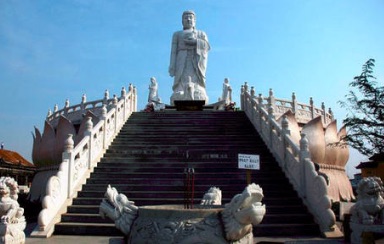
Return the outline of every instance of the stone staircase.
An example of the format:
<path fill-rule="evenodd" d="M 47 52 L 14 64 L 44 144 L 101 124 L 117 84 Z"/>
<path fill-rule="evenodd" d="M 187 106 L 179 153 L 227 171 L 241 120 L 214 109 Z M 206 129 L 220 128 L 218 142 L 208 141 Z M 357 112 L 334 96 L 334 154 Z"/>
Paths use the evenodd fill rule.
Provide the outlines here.
<path fill-rule="evenodd" d="M 195 176 L 194 204 L 199 204 L 205 192 L 212 186 L 219 187 L 222 191 L 222 204 L 228 203 L 234 195 L 242 192 L 246 185 L 246 171 L 238 168 L 237 157 L 239 153 L 260 155 L 260 170 L 253 170 L 251 176 L 253 182 L 260 185 L 263 189 L 265 197 L 262 202 L 266 205 L 267 212 L 261 224 L 254 227 L 254 236 L 319 236 L 319 230 L 312 217 L 307 210 L 262 140 L 246 116 L 244 112 L 200 111 L 169 111 L 164 112 L 148 113 L 139 112 L 133 113 L 91 175 L 86 184 L 68 209 L 67 213 L 63 214 L 61 222 L 56 224 L 54 234 L 67 235 L 91 235 L 122 236 L 121 232 L 114 227 L 114 223 L 107 219 L 103 219 L 98 215 L 100 203 L 109 184 L 125 195 L 138 206 L 168 204 L 184 204 L 184 181 L 186 168 L 194 168 Z"/>

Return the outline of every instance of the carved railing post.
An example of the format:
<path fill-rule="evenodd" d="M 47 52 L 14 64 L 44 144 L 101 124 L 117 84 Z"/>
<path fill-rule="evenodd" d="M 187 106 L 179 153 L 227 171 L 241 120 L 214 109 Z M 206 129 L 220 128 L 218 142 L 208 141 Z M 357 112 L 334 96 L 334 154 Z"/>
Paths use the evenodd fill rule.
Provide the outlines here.
<path fill-rule="evenodd" d="M 88 142 L 88 151 L 89 153 L 88 158 L 89 156 L 88 163 L 88 169 L 91 169 L 92 167 L 92 157 L 93 159 L 92 150 L 93 143 L 92 138 L 92 133 L 93 125 L 92 118 L 91 116 L 87 116 L 86 120 L 87 120 L 85 124 L 86 126 L 86 131 L 84 132 L 84 136 L 87 137 L 87 136 L 89 137 Z"/>
<path fill-rule="evenodd" d="M 69 99 L 66 99 L 64 107 L 64 114 L 67 115 L 68 113 L 68 109 L 70 105 Z"/>
<path fill-rule="evenodd" d="M 273 112 L 276 108 L 274 107 L 276 106 L 275 102 L 275 98 L 273 92 L 273 91 L 270 87 L 269 91 L 268 104 L 268 110 L 271 106 L 272 110 Z"/>
<path fill-rule="evenodd" d="M 135 90 L 132 84 L 130 82 L 129 87 L 129 91 L 132 97 L 131 102 L 131 108 L 135 108 L 136 105 L 134 101 L 135 99 L 136 93 L 135 95 Z"/>
<path fill-rule="evenodd" d="M 81 109 L 84 114 L 85 112 L 85 104 L 87 100 L 86 98 L 86 94 L 83 94 L 81 104 Z"/>
<path fill-rule="evenodd" d="M 287 136 L 289 136 L 290 135 L 289 122 L 286 115 L 284 115 L 282 121 L 281 120 L 282 132 L 281 137 L 283 145 L 282 152 L 282 158 L 284 162 L 284 167 L 286 167 L 287 150 L 289 146 L 287 145 L 289 145 L 287 141 Z"/>
<path fill-rule="evenodd" d="M 315 115 L 314 106 L 314 102 L 312 97 L 310 97 L 310 102 L 309 100 L 310 105 L 311 119 L 314 119 Z"/>
<path fill-rule="evenodd" d="M 105 90 L 104 94 L 104 98 L 103 103 L 106 104 L 108 103 L 109 97 L 109 91 L 107 90 Z"/>
<path fill-rule="evenodd" d="M 242 108 L 244 111 L 247 104 L 246 102 L 247 100 L 247 95 L 246 95 L 248 92 L 248 86 L 247 82 L 244 82 L 244 85 L 242 86 L 243 88 L 243 92 L 244 94 L 242 102 Z"/>
<path fill-rule="evenodd" d="M 292 94 L 292 112 L 295 113 L 297 112 L 297 105 L 298 107 L 297 102 L 296 96 L 294 91 Z"/>
<path fill-rule="evenodd" d="M 322 102 L 321 107 L 322 108 L 321 115 L 323 119 L 323 123 L 326 124 L 327 122 L 327 118 L 325 106 L 324 102 Z"/>
<path fill-rule="evenodd" d="M 282 131 L 284 135 L 290 135 L 289 124 L 288 120 L 286 115 L 284 115 L 282 121 L 281 120 L 282 127 Z"/>
<path fill-rule="evenodd" d="M 263 106 L 263 101 L 264 99 L 261 93 L 260 93 L 258 97 L 258 100 L 257 113 L 259 113 L 258 118 L 259 116 L 259 120 L 257 121 L 258 123 L 258 125 L 261 129 L 262 117 L 263 117 L 261 111 L 261 110 Z"/>
<path fill-rule="evenodd" d="M 116 95 L 113 95 L 113 107 L 115 110 L 115 118 L 114 131 L 116 134 L 118 127 L 118 112 L 119 114 L 118 108 L 118 104 L 117 106 L 118 100 Z"/>
<path fill-rule="evenodd" d="M 256 110 L 257 112 L 256 107 L 255 109 L 257 103 L 255 94 L 255 90 L 253 86 L 251 88 L 251 96 L 250 100 L 251 110 L 251 117 L 252 117 L 254 121 L 256 117 Z"/>
<path fill-rule="evenodd" d="M 126 92 L 125 87 L 122 87 L 121 92 L 121 100 L 125 101 L 123 103 L 122 109 L 123 107 L 123 118 L 125 122 L 126 119 L 126 115 L 127 117 L 126 110 L 127 106 L 126 101 Z"/>
<path fill-rule="evenodd" d="M 268 121 L 269 135 L 269 146 L 272 147 L 273 140 L 274 126 L 272 121 L 275 119 L 274 112 L 274 106 L 271 104 L 269 104 L 268 107 Z"/>
<path fill-rule="evenodd" d="M 328 112 L 330 115 L 330 120 L 333 121 L 334 119 L 334 117 L 333 112 L 331 108 L 330 109 L 329 107 Z M 328 121 L 327 120 L 327 122 L 328 122 Z"/>
<path fill-rule="evenodd" d="M 251 88 L 251 97 L 252 99 L 255 98 L 255 90 L 253 86 Z"/>
<path fill-rule="evenodd" d="M 305 166 L 306 160 L 309 160 L 310 156 L 308 141 L 306 134 L 302 133 L 301 132 L 300 149 L 300 155 L 299 153 L 300 162 L 302 165 L 302 175 L 301 179 L 302 179 L 300 190 L 303 197 L 306 197 L 306 183 L 305 170 Z"/>
<path fill-rule="evenodd" d="M 74 143 L 73 136 L 72 134 L 68 134 L 68 136 L 64 144 L 64 151 L 62 155 L 63 161 L 67 161 L 68 163 L 68 181 L 67 198 L 70 198 L 71 194 L 71 190 L 73 186 L 72 184 L 73 182 L 73 174 L 74 158 L 73 153 Z"/>
<path fill-rule="evenodd" d="M 243 110 L 245 110 L 244 105 L 245 94 L 244 91 L 245 91 L 244 89 L 244 85 L 241 85 L 240 101 L 240 106 L 241 110 L 245 111 Z"/>
<path fill-rule="evenodd" d="M 103 120 L 103 148 L 104 150 L 107 146 L 106 138 L 107 134 L 107 111 L 106 104 L 103 104 L 102 109 L 102 113 L 101 120 Z"/>

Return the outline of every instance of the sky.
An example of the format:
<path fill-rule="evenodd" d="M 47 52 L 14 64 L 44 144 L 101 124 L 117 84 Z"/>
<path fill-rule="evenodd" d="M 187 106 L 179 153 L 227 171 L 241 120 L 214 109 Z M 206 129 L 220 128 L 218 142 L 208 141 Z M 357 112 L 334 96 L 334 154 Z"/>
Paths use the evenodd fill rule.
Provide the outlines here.
<path fill-rule="evenodd" d="M 316 107 L 320 107 L 322 102 L 333 110 L 339 129 L 348 112 L 337 103 L 347 94 L 352 77 L 360 74 L 362 66 L 370 57 L 376 60 L 375 75 L 379 84 L 384 85 L 384 0 L 240 0 L 236 1 L 218 0 L 111 0 L 0 0 L 0 141 L 4 143 L 6 149 L 18 152 L 27 160 L 31 160 L 34 126 L 42 131 L 47 112 L 57 104 L 62 109 L 67 98 L 73 106 L 81 102 L 82 95 L 86 93 L 88 101 L 102 99 L 105 91 L 119 95 L 122 87 L 127 87 L 131 82 L 138 90 L 138 110 L 144 109 L 147 101 L 150 77 L 156 77 L 159 85 L 159 95 L 163 102 L 168 103 L 172 92 L 172 79 L 168 73 L 172 33 L 182 29 L 181 17 L 183 10 L 194 10 L 196 14 L 196 28 L 207 33 L 211 48 L 209 53 L 206 77 L 207 93 L 212 103 L 220 97 L 224 78 L 229 78 L 233 91 L 233 100 L 239 105 L 240 87 L 247 81 L 250 86 L 254 86 L 257 94 L 261 93 L 266 97 L 271 87 L 276 98 L 290 99 L 294 91 L 299 102 L 308 104 L 311 96 Z M 354 167 L 365 158 L 352 150 L 347 167 L 348 175 L 356 173 Z"/>

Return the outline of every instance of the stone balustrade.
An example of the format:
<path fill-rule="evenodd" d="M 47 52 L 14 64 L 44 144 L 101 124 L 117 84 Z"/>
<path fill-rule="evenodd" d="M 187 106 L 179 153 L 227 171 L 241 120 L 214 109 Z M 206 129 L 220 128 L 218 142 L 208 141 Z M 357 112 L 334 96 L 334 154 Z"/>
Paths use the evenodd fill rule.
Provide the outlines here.
<path fill-rule="evenodd" d="M 309 120 L 308 116 L 313 117 L 319 114 L 323 117 L 323 121 L 326 123 L 333 118 L 331 113 L 325 113 L 324 108 L 318 109 L 313 107 L 313 102 L 309 105 L 301 105 L 297 103 L 294 96 L 292 101 L 287 101 L 275 99 L 271 90 L 267 101 L 269 103 L 263 103 L 264 99 L 262 95 L 256 96 L 254 88 L 249 89 L 247 83 L 241 87 L 241 109 L 244 110 L 248 117 L 262 137 L 297 192 L 319 225 L 323 234 L 336 233 L 338 230 L 335 224 L 336 220 L 335 214 L 331 209 L 331 201 L 328 195 L 327 188 L 327 184 L 324 178 L 318 174 L 313 163 L 310 158 L 310 153 L 308 147 L 308 141 L 305 134 L 301 134 L 300 146 L 291 139 L 287 118 L 283 118 L 280 124 L 275 118 L 283 113 L 290 108 L 296 112 L 302 110 L 307 112 L 297 114 L 299 122 Z"/>
<path fill-rule="evenodd" d="M 38 225 L 31 235 L 38 237 L 49 237 L 54 232 L 54 225 L 60 221 L 61 214 L 65 212 L 67 207 L 71 204 L 73 199 L 81 188 L 103 154 L 120 130 L 125 122 L 133 112 L 137 111 L 137 96 L 136 88 L 130 85 L 128 93 L 126 93 L 124 87 L 120 98 L 115 97 L 108 100 L 107 91 L 103 100 L 99 100 L 91 102 L 85 102 L 85 97 L 83 96 L 82 103 L 78 105 L 70 106 L 67 101 L 65 108 L 54 112 L 48 115 L 47 119 L 52 121 L 57 118 L 62 114 L 66 116 L 72 116 L 72 119 L 82 114 L 88 109 L 99 108 L 100 112 L 100 121 L 95 125 L 93 125 L 91 117 L 87 117 L 86 128 L 83 139 L 74 147 L 73 135 L 69 134 L 67 139 L 64 144 L 64 151 L 62 155 L 62 162 L 56 175 L 50 177 L 47 184 L 46 190 L 46 194 L 42 202 L 42 210 L 38 217 Z M 109 110 L 106 109 L 109 105 Z"/>
<path fill-rule="evenodd" d="M 49 110 L 47 115 L 46 120 L 50 122 L 53 127 L 57 126 L 60 116 L 64 116 L 71 121 L 80 121 L 85 113 L 89 111 L 93 112 L 96 116 L 100 117 L 102 112 L 101 108 L 105 105 L 108 111 L 113 107 L 115 103 L 119 100 L 115 94 L 111 99 L 109 96 L 109 91 L 105 90 L 103 99 L 96 100 L 87 102 L 87 99 L 85 93 L 82 97 L 81 103 L 74 105 L 70 106 L 70 102 L 68 99 L 66 100 L 63 108 L 59 110 L 57 103 L 52 110 Z M 121 92 L 121 97 L 125 97 L 127 94 L 125 87 L 122 87 Z M 137 104 L 134 104 L 135 108 L 135 112 L 137 109 Z M 130 85 L 129 90 L 135 89 Z"/>
<path fill-rule="evenodd" d="M 264 97 L 260 93 L 257 98 L 259 103 L 264 105 L 267 110 L 271 107 L 276 118 L 280 117 L 281 115 L 290 110 L 295 114 L 296 120 L 300 123 L 305 124 L 311 120 L 319 116 L 322 116 L 322 121 L 325 126 L 334 120 L 333 112 L 330 107 L 326 112 L 324 103 L 321 104 L 321 108 L 314 107 L 314 102 L 312 97 L 310 97 L 309 104 L 299 103 L 296 98 L 296 94 L 292 93 L 292 100 L 275 98 L 272 88 L 271 90 L 270 88 L 268 97 Z M 250 93 L 254 97 L 256 93 L 254 87 L 251 87 Z M 248 87 L 247 83 L 245 83 L 244 87 Z"/>

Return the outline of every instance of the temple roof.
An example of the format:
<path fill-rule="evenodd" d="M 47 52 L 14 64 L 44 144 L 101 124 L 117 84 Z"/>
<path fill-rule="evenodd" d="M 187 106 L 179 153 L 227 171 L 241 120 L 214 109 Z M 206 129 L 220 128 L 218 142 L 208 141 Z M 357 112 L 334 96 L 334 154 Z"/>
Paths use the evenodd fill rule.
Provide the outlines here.
<path fill-rule="evenodd" d="M 368 168 L 377 168 L 378 164 L 378 162 L 369 161 L 367 162 L 361 162 L 358 166 L 354 167 L 357 169 Z"/>
<path fill-rule="evenodd" d="M 35 168 L 35 165 L 28 161 L 24 158 L 18 153 L 13 151 L 1 149 L 0 152 L 0 160 L 4 162 L 5 163 L 13 165 L 20 165 L 25 167 L 34 168 Z"/>
<path fill-rule="evenodd" d="M 381 154 L 376 154 L 369 158 L 370 160 L 375 161 L 384 161 L 384 153 L 379 153 Z"/>

